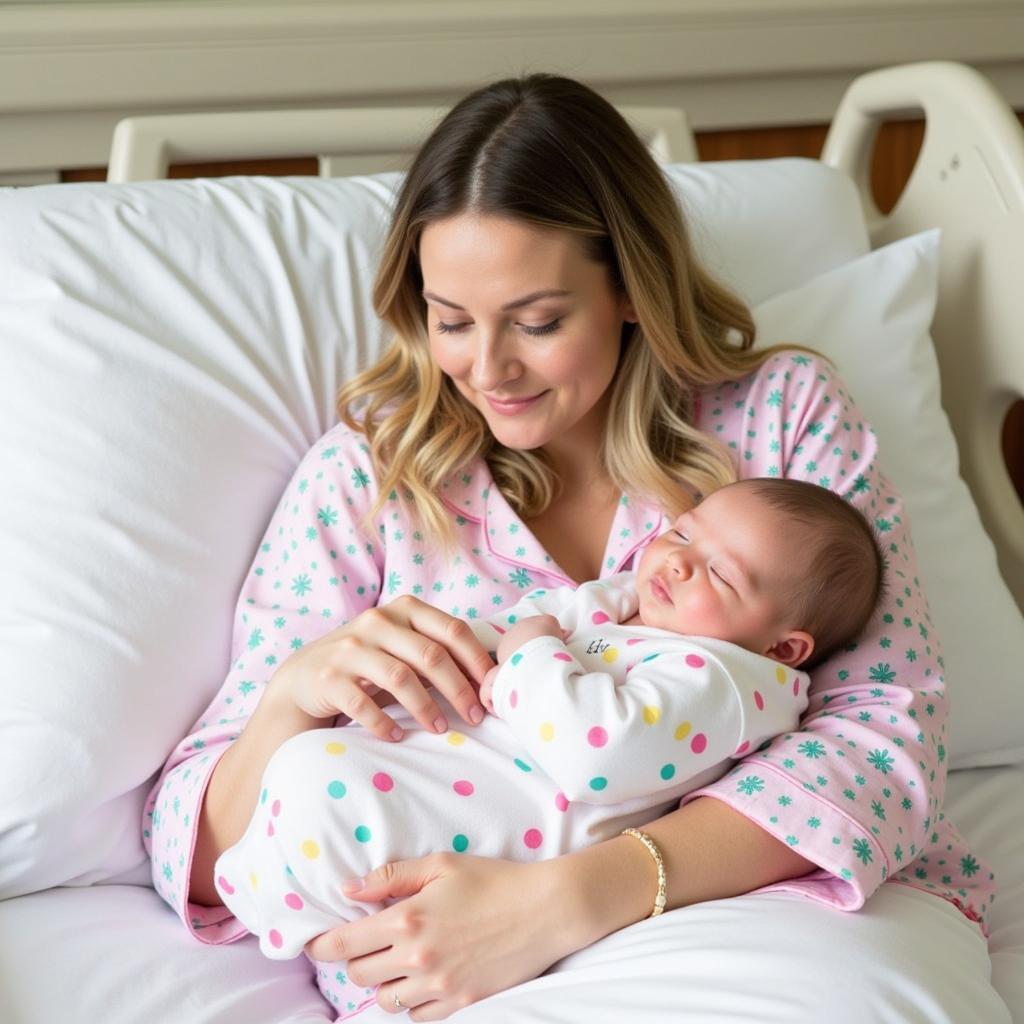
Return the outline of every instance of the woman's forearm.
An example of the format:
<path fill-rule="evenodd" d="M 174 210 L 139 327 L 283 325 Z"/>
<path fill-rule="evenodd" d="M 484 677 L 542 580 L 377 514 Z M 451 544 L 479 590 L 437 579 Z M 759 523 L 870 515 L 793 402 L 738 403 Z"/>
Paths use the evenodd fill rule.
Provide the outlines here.
<path fill-rule="evenodd" d="M 213 866 L 222 852 L 241 838 L 257 805 L 260 783 L 264 770 L 272 755 L 285 741 L 305 731 L 326 727 L 331 722 L 309 716 L 287 700 L 275 701 L 269 685 L 243 731 L 217 763 L 208 784 L 200 810 L 189 892 L 189 901 L 208 906 L 221 906 L 222 901 L 214 885 Z"/>
<path fill-rule="evenodd" d="M 804 875 L 817 867 L 724 802 L 711 797 L 702 797 L 641 827 L 661 850 L 666 874 L 666 911 L 695 903 L 747 893 L 768 884 Z M 648 850 L 635 837 L 620 835 L 549 862 L 561 873 L 566 889 L 580 901 L 576 909 L 581 929 L 575 948 L 580 948 L 650 915 L 657 890 L 657 867 Z"/>

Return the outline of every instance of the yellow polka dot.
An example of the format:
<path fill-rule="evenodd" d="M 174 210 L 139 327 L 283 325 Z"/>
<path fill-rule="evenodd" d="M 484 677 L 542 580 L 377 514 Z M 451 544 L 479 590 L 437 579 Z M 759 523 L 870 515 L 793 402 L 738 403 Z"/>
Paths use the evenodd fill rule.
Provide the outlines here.
<path fill-rule="evenodd" d="M 455 746 L 462 745 L 465 741 L 465 736 L 459 732 L 453 731 L 449 731 L 447 734 L 447 739 L 449 744 Z"/>
<path fill-rule="evenodd" d="M 785 684 L 786 680 L 786 676 L 785 669 L 781 666 L 776 666 L 776 677 L 779 684 Z"/>
<path fill-rule="evenodd" d="M 317 843 L 312 840 L 307 840 L 302 843 L 301 848 L 302 853 L 309 859 L 316 859 L 320 854 L 320 849 Z"/>
<path fill-rule="evenodd" d="M 251 886 L 253 890 L 257 889 L 258 881 L 257 877 L 255 873 L 251 873 L 249 877 Z"/>
<path fill-rule="evenodd" d="M 554 736 L 554 725 L 550 722 L 545 722 L 540 727 L 540 734 L 542 739 L 546 741 L 552 740 Z"/>
<path fill-rule="evenodd" d="M 683 740 L 690 732 L 692 728 L 692 725 L 688 720 L 679 725 L 675 730 L 674 737 L 677 740 Z"/>
<path fill-rule="evenodd" d="M 648 705 L 644 707 L 643 712 L 645 723 L 651 725 L 657 724 L 661 716 L 661 710 L 657 707 Z"/>
<path fill-rule="evenodd" d="M 618 649 L 611 647 L 604 651 L 602 656 L 604 661 L 611 663 L 615 662 L 618 658 L 619 654 Z"/>
<path fill-rule="evenodd" d="M 335 755 L 340 755 L 345 753 L 347 748 L 345 743 L 333 741 L 325 744 L 325 749 L 328 754 Z"/>

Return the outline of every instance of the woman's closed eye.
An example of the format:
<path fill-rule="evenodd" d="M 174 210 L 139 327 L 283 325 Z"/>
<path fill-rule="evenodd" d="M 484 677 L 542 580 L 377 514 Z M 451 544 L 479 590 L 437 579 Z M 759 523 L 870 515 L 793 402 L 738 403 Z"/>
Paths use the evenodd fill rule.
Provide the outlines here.
<path fill-rule="evenodd" d="M 535 336 L 549 334 L 555 332 L 559 327 L 561 323 L 561 318 L 558 318 L 544 326 L 534 327 L 527 325 L 519 325 L 524 332 L 530 335 Z M 438 332 L 443 334 L 448 333 L 461 333 L 468 324 L 447 324 L 443 322 L 436 322 L 435 327 Z"/>

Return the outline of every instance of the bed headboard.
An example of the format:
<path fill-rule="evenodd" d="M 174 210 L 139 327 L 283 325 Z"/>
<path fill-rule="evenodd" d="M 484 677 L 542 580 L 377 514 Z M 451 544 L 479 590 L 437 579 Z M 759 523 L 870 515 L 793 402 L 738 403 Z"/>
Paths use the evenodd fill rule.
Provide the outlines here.
<path fill-rule="evenodd" d="M 1024 392 L 1024 131 L 1010 107 L 985 77 L 968 66 L 951 62 L 925 62 L 882 69 L 857 78 L 842 99 L 823 147 L 822 161 L 848 173 L 858 188 L 874 248 L 934 226 L 942 229 L 939 298 L 932 330 L 941 371 L 942 401 L 958 441 L 961 474 L 971 489 L 987 531 L 996 545 L 1001 572 L 1024 611 L 1024 512 L 1002 456 L 1001 433 L 1008 409 Z M 883 121 L 924 111 L 925 133 L 920 155 L 902 195 L 889 214 L 881 214 L 873 199 L 869 181 L 871 155 L 877 130 Z"/>

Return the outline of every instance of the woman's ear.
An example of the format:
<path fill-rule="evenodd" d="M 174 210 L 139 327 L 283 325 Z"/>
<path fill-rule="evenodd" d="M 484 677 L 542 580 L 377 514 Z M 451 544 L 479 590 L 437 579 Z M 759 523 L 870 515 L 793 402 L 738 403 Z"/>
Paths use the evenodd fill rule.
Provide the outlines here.
<path fill-rule="evenodd" d="M 773 645 L 763 652 L 767 657 L 793 668 L 797 667 L 810 657 L 814 649 L 814 641 L 810 634 L 805 631 L 794 630 L 788 632 Z"/>

